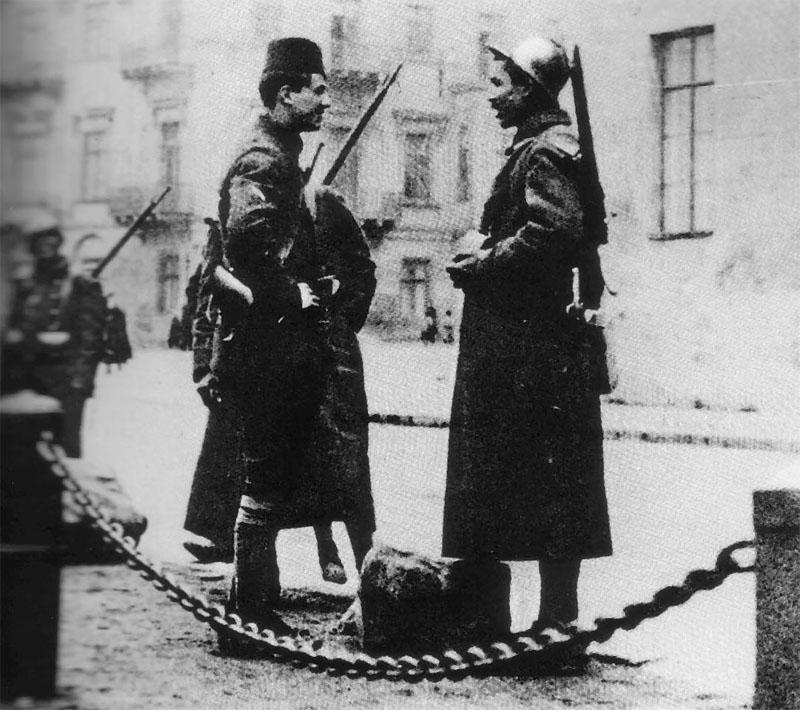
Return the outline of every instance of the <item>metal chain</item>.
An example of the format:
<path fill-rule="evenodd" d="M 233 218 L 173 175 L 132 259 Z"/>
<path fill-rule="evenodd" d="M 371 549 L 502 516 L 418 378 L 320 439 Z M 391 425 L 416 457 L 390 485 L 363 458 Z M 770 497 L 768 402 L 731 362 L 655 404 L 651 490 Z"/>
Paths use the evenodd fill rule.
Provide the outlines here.
<path fill-rule="evenodd" d="M 701 590 L 711 590 L 719 586 L 731 575 L 753 571 L 753 565 L 741 565 L 733 556 L 736 551 L 754 547 L 753 541 L 740 541 L 721 549 L 713 569 L 697 569 L 688 573 L 681 584 L 668 586 L 656 592 L 650 601 L 626 606 L 621 616 L 597 619 L 593 628 L 566 633 L 550 627 L 534 634 L 530 631 L 515 633 L 490 644 L 465 646 L 422 655 L 382 656 L 376 657 L 366 653 L 320 650 L 320 642 L 308 637 L 279 636 L 269 629 L 261 629 L 254 623 L 245 623 L 237 614 L 227 614 L 222 606 L 215 605 L 181 585 L 172 575 L 163 573 L 138 550 L 136 540 L 125 536 L 121 524 L 110 521 L 81 487 L 70 472 L 62 451 L 54 445 L 52 435 L 44 433 L 37 450 L 105 539 L 123 555 L 125 563 L 200 621 L 207 624 L 219 634 L 222 645 L 233 643 L 245 651 L 320 673 L 351 678 L 384 679 L 410 682 L 447 679 L 454 680 L 506 666 L 512 662 L 541 660 L 577 649 L 584 649 L 592 642 L 604 643 L 619 629 L 632 630 L 645 620 L 659 616 L 671 608 L 685 603 Z"/>

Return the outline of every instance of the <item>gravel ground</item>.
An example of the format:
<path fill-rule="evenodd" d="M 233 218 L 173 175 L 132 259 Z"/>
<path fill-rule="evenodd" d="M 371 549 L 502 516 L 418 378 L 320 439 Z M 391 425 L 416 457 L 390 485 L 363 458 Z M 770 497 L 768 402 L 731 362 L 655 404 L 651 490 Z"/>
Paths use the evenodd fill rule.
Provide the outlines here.
<path fill-rule="evenodd" d="M 575 677 L 501 677 L 415 684 L 333 678 L 275 663 L 222 657 L 217 653 L 215 635 L 124 566 L 75 566 L 64 570 L 58 698 L 18 706 L 54 710 L 176 710 L 281 708 L 288 710 L 309 710 L 318 708 L 449 709 L 493 708 L 584 709 L 595 708 L 653 710 L 672 708 L 703 710 L 731 710 L 745 706 L 712 694 L 701 694 L 673 681 L 666 681 L 644 667 L 632 667 L 613 658 L 593 657 L 586 672 Z M 348 598 L 295 588 L 284 600 L 292 619 L 304 618 L 325 625 L 347 606 Z M 197 566 L 171 569 L 213 599 L 223 596 L 223 581 L 198 579 Z"/>

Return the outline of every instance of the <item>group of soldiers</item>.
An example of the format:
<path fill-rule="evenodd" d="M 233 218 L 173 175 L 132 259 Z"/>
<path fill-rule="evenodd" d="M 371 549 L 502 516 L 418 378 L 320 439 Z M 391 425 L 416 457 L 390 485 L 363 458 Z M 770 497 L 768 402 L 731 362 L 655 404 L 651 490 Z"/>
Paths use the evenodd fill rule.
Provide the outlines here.
<path fill-rule="evenodd" d="M 193 281 L 193 378 L 210 413 L 184 526 L 201 539 L 185 544 L 201 561 L 234 560 L 228 607 L 246 620 L 277 630 L 288 630 L 276 610 L 282 597 L 276 541 L 280 529 L 314 527 L 324 579 L 341 583 L 347 578 L 330 530 L 333 521 L 344 522 L 358 568 L 370 549 L 376 525 L 368 453 L 368 410 L 357 334 L 364 324 L 376 286 L 375 266 L 361 228 L 340 197 L 328 188 L 313 188 L 299 162 L 303 133 L 318 131 L 331 101 L 320 47 L 308 39 L 293 37 L 271 41 L 258 89 L 264 108 L 222 182 L 217 219 L 211 220 L 204 260 Z M 538 561 L 542 584 L 536 626 L 570 628 L 578 618 L 578 582 L 581 560 L 612 554 L 605 490 L 599 396 L 609 388 L 602 331 L 591 323 L 603 290 L 597 250 L 597 183 L 557 97 L 574 73 L 562 45 L 533 36 L 508 53 L 497 49 L 488 98 L 501 126 L 514 135 L 485 207 L 478 238 L 446 267 L 454 286 L 465 294 L 450 428 L 442 546 L 444 557 Z M 58 398 L 66 417 L 61 442 L 69 456 L 81 456 L 80 423 L 99 362 L 119 362 L 131 356 L 127 338 L 119 338 L 119 314 L 109 309 L 97 278 L 96 235 L 80 240 L 72 268 L 59 252 L 64 236 L 54 227 L 29 236 L 36 268 L 20 282 L 4 338 L 4 391 L 32 387 Z"/>
<path fill-rule="evenodd" d="M 299 162 L 303 133 L 318 131 L 331 102 L 320 48 L 308 39 L 292 37 L 271 41 L 258 89 L 264 107 L 249 138 L 228 170 L 221 187 L 218 220 L 211 223 L 194 318 L 195 382 L 210 412 L 185 527 L 208 541 L 185 545 L 201 559 L 234 559 L 234 571 L 228 607 L 247 621 L 286 630 L 277 612 L 281 590 L 275 539 L 282 528 L 315 527 L 324 575 L 335 582 L 345 577 L 330 531 L 331 522 L 344 521 L 358 567 L 371 547 L 375 523 L 368 454 L 368 413 L 357 333 L 364 324 L 375 288 L 375 267 L 359 225 L 339 197 L 327 189 L 310 190 Z M 449 557 L 539 561 L 542 584 L 537 625 L 569 628 L 577 619 L 580 560 L 612 554 L 604 480 L 599 395 L 608 390 L 602 334 L 590 321 L 602 291 L 595 243 L 588 239 L 585 156 L 557 97 L 571 76 L 570 62 L 561 44 L 534 36 L 509 53 L 496 49 L 489 99 L 501 126 L 515 131 L 505 165 L 495 179 L 474 247 L 457 255 L 446 271 L 465 298 L 450 432 L 442 553 Z"/>

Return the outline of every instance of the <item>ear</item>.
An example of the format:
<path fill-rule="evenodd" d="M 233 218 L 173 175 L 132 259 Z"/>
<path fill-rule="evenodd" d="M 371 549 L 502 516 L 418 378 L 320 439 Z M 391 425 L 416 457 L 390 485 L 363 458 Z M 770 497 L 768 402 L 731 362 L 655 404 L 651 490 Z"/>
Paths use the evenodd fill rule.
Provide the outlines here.
<path fill-rule="evenodd" d="M 290 106 L 293 102 L 291 97 L 292 91 L 290 85 L 282 85 L 277 93 L 277 98 L 279 102 Z"/>

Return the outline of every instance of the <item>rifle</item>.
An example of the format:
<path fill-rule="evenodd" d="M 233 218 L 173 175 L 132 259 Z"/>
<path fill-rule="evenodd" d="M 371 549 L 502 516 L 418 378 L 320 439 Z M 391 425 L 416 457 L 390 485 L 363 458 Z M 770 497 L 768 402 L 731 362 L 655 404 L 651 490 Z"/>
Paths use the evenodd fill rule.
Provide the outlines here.
<path fill-rule="evenodd" d="M 373 116 L 385 98 L 390 88 L 395 82 L 402 67 L 402 62 L 384 82 L 348 136 L 342 149 L 322 181 L 323 186 L 330 186 Z"/>
<path fill-rule="evenodd" d="M 108 264 L 117 254 L 134 233 L 138 230 L 141 225 L 153 211 L 171 189 L 168 185 L 158 197 L 153 199 L 150 203 L 131 225 L 125 233 L 112 248 L 97 267 L 92 271 L 91 277 L 96 280 Z"/>
<path fill-rule="evenodd" d="M 583 212 L 584 242 L 579 267 L 579 285 L 580 301 L 586 309 L 594 310 L 598 309 L 605 284 L 600 265 L 598 247 L 608 242 L 608 231 L 604 192 L 600 182 L 586 95 L 584 78 L 579 47 L 575 46 L 573 56 L 571 79 L 581 155 L 581 191 Z"/>

